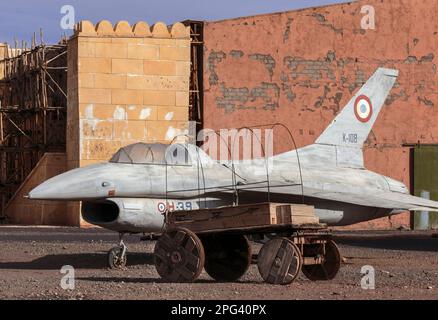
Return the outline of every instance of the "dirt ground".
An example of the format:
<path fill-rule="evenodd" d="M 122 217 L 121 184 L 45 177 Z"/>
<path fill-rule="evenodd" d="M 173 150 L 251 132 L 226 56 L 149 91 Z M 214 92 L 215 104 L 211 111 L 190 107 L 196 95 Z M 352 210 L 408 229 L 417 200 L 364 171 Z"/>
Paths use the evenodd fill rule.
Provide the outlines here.
<path fill-rule="evenodd" d="M 258 272 L 256 265 L 252 265 L 246 275 L 237 283 L 215 283 L 204 271 L 198 281 L 192 284 L 175 284 L 162 282 L 155 270 L 152 253 L 155 242 L 140 242 L 138 236 L 131 236 L 126 239 L 129 249 L 127 269 L 122 271 L 108 270 L 107 265 L 107 251 L 117 243 L 117 234 L 97 229 L 0 227 L 0 299 L 292 299 L 438 299 L 438 234 L 409 232 L 336 233 L 336 241 L 339 245 L 344 262 L 336 279 L 326 282 L 311 282 L 302 275 L 290 286 L 277 286 L 264 284 Z M 375 268 L 375 290 L 365 290 L 361 288 L 361 267 L 369 264 Z M 59 270 L 65 265 L 72 265 L 75 269 L 75 290 L 63 290 L 60 285 L 63 275 Z M 261 246 L 254 244 L 255 251 Z"/>

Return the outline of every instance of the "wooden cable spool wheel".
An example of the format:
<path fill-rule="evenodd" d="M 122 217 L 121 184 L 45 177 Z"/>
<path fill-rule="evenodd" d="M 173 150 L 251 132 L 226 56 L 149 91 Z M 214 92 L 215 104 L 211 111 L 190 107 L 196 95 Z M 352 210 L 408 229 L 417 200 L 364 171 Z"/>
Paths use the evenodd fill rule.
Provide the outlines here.
<path fill-rule="evenodd" d="M 303 265 L 302 270 L 303 274 L 310 280 L 315 281 L 330 280 L 334 279 L 338 272 L 340 268 L 341 262 L 341 258 L 339 250 L 336 244 L 331 240 L 325 243 L 325 244 L 318 246 L 318 253 L 323 257 L 323 261 L 321 264 L 309 265 Z M 306 247 L 305 249 L 305 255 L 306 253 Z"/>
<path fill-rule="evenodd" d="M 160 237 L 155 246 L 154 254 L 155 266 L 157 271 L 163 280 L 171 282 L 192 282 L 198 278 L 204 266 L 205 256 L 203 245 L 195 233 L 187 229 L 182 228 L 178 228 L 166 232 Z"/>
<path fill-rule="evenodd" d="M 265 282 L 272 284 L 286 285 L 292 283 L 298 275 L 303 263 L 302 256 L 298 247 L 290 240 L 286 238 L 275 238 L 264 244 L 259 253 L 257 265 L 260 273 Z"/>
<path fill-rule="evenodd" d="M 206 258 L 205 263 L 205 271 L 214 279 L 218 281 L 226 281 L 224 282 L 236 281 L 244 275 L 251 264 L 252 258 L 251 246 L 247 238 L 243 235 L 234 235 L 230 234 L 226 235 L 217 234 L 202 237 L 202 242 L 204 246 Z"/>

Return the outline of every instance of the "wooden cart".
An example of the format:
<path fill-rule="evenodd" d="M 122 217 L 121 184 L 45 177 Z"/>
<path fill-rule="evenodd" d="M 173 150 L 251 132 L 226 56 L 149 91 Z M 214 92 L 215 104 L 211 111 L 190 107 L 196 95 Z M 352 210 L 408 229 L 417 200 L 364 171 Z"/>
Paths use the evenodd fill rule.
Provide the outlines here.
<path fill-rule="evenodd" d="M 263 279 L 268 283 L 285 285 L 293 282 L 301 271 L 312 281 L 333 279 L 339 270 L 341 259 L 338 249 L 325 225 L 320 223 L 312 206 L 294 204 L 260 203 L 256 204 L 198 210 L 170 212 L 166 214 L 166 230 L 157 242 L 154 253 L 156 269 L 163 279 L 170 282 L 190 282 L 196 280 L 204 268 L 211 277 L 218 281 L 236 281 L 245 274 L 252 261 L 252 250 L 247 236 L 261 236 L 269 240 L 263 244 L 257 258 L 258 269 Z"/>

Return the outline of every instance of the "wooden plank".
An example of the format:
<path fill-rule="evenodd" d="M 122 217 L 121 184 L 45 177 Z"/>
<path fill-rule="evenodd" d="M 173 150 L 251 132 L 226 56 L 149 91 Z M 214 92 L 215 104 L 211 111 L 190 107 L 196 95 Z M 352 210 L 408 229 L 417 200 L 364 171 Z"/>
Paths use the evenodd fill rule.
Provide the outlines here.
<path fill-rule="evenodd" d="M 169 227 L 184 227 L 196 232 L 215 230 L 221 230 L 245 228 L 282 225 L 299 225 L 318 224 L 319 220 L 314 213 L 314 209 L 312 206 L 289 204 L 262 203 L 256 204 L 217 208 L 186 211 L 177 211 L 169 213 L 167 222 Z"/>

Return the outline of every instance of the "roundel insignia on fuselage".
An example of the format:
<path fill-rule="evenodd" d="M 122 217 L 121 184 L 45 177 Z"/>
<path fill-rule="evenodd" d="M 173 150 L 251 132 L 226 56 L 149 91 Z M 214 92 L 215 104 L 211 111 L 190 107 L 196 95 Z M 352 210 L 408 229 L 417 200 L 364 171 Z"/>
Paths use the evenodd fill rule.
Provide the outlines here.
<path fill-rule="evenodd" d="M 166 210 L 166 204 L 162 202 L 161 202 L 159 203 L 158 203 L 157 207 L 159 212 L 162 213 L 164 213 Z"/>
<path fill-rule="evenodd" d="M 356 117 L 359 121 L 364 123 L 368 122 L 371 118 L 373 113 L 373 109 L 371 101 L 368 97 L 364 95 L 360 95 L 360 96 L 356 98 L 354 106 L 354 112 Z"/>

